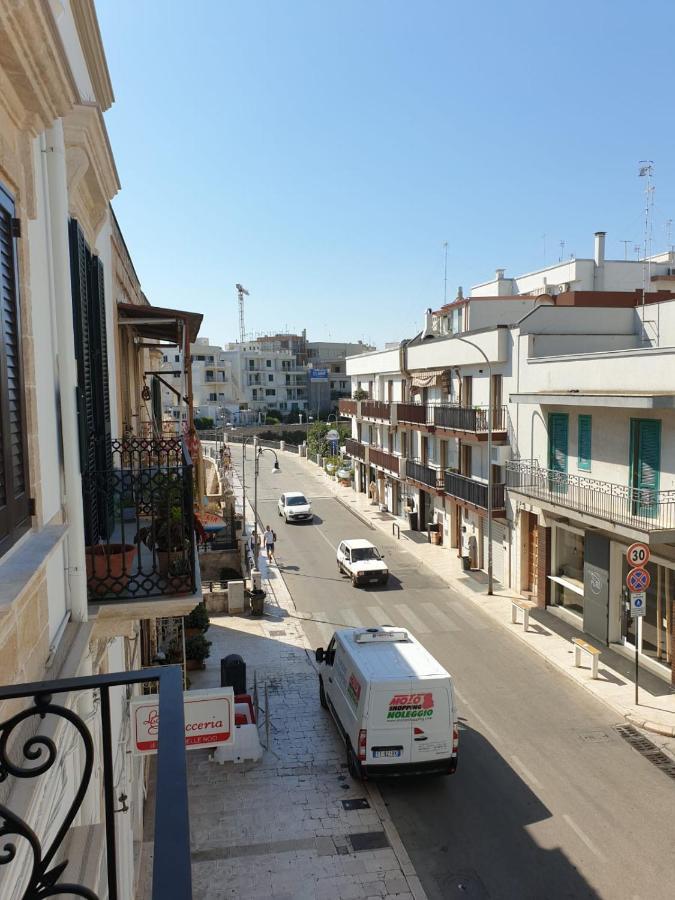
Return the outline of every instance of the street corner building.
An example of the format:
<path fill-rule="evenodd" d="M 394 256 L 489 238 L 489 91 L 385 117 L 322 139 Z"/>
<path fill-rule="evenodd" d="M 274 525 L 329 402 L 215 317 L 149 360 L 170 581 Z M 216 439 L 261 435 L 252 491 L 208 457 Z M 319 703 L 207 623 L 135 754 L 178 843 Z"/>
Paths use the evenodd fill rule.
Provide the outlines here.
<path fill-rule="evenodd" d="M 644 262 L 605 259 L 605 233 L 597 232 L 593 258 L 568 260 L 512 279 L 499 268 L 494 279 L 436 310 L 428 309 L 417 336 L 346 360 L 353 396 L 340 401 L 340 411 L 352 420 L 352 435 L 345 445 L 355 467 L 354 489 L 402 520 L 401 527 L 427 532 L 430 540 L 464 560 L 464 576 L 485 583 L 489 565 L 496 590 L 523 597 L 628 657 L 638 652 L 641 666 L 675 684 L 675 367 L 675 295 L 671 292 L 675 258 L 671 250 L 650 258 L 651 285 L 642 291 Z M 638 540 L 650 548 L 645 616 L 630 616 L 627 548 Z"/>
<path fill-rule="evenodd" d="M 40 897 L 48 884 L 80 884 L 98 897 L 134 898 L 152 844 L 144 841 L 144 801 L 150 767 L 145 759 L 130 754 L 129 698 L 160 679 L 165 700 L 182 705 L 183 680 L 179 669 L 145 671 L 171 634 L 176 618 L 190 612 L 202 597 L 192 524 L 195 484 L 199 485 L 200 448 L 190 438 L 191 410 L 184 431 L 162 421 L 159 371 L 165 344 L 184 350 L 196 340 L 202 316 L 148 304 L 110 203 L 121 187 L 103 117 L 114 99 L 93 2 L 89 0 L 0 0 L 0 300 L 2 355 L 0 370 L 0 811 L 4 852 L 0 861 L 0 898 Z M 153 896 L 191 897 L 184 754 L 159 751 L 156 770 L 167 800 L 158 789 L 155 857 L 163 856 L 168 883 L 152 879 Z M 148 546 L 141 536 L 160 533 L 160 501 L 169 485 L 176 492 L 181 538 L 178 547 Z M 177 380 L 182 401 L 190 406 L 190 367 Z M 172 853 L 160 847 L 171 829 Z"/>

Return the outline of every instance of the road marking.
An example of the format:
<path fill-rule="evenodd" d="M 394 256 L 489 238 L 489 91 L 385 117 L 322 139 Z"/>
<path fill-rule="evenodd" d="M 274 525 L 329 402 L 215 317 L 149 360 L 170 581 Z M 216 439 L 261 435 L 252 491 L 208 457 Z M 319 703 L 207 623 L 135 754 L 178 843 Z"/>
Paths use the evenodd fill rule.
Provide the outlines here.
<path fill-rule="evenodd" d="M 328 539 L 320 528 L 318 528 L 314 530 L 318 531 L 317 532 L 328 545 L 336 552 L 337 552 L 337 547 L 331 543 L 332 542 Z"/>
<path fill-rule="evenodd" d="M 379 606 L 368 606 L 366 609 L 367 613 L 371 616 L 375 624 L 379 626 L 387 624 L 387 615 L 383 609 Z"/>
<path fill-rule="evenodd" d="M 513 755 L 511 757 L 512 761 L 525 777 L 529 784 L 535 787 L 539 790 L 543 790 L 543 786 L 533 774 L 522 762 L 517 756 Z"/>
<path fill-rule="evenodd" d="M 458 602 L 448 604 L 448 608 L 452 613 L 456 613 L 467 622 L 471 628 L 478 630 L 484 630 L 488 628 L 488 626 L 480 621 L 476 613 L 464 608 L 462 604 Z"/>
<path fill-rule="evenodd" d="M 397 604 L 394 607 L 402 618 L 407 620 L 417 632 L 424 634 L 428 634 L 432 632 L 432 628 L 429 627 L 420 619 L 404 604 Z"/>
<path fill-rule="evenodd" d="M 441 611 L 435 607 L 433 603 L 427 602 L 421 604 L 426 613 L 437 621 L 443 628 L 443 630 L 451 632 L 461 630 L 460 627 Z"/>
<path fill-rule="evenodd" d="M 339 614 L 346 626 L 353 627 L 363 627 L 363 622 L 362 622 L 354 609 L 345 609 L 343 608 Z"/>
<path fill-rule="evenodd" d="M 604 856 L 582 830 L 573 820 L 569 815 L 563 813 L 562 817 L 577 835 L 582 842 L 596 855 L 601 859 L 605 860 Z"/>

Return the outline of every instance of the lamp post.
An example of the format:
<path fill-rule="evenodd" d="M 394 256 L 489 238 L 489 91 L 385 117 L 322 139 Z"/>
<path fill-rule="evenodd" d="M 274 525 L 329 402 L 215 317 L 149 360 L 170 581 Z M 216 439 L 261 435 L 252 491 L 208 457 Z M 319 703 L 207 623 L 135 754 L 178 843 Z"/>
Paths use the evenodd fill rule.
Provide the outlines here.
<path fill-rule="evenodd" d="M 254 475 L 254 527 L 255 531 L 254 560 L 254 569 L 257 569 L 258 549 L 258 522 L 257 493 L 259 469 L 259 462 L 260 458 L 264 452 L 268 452 L 274 455 L 274 462 L 272 470 L 272 474 L 276 475 L 281 472 L 276 452 L 272 448 L 260 447 L 256 442 L 254 449 L 255 456 Z"/>
<path fill-rule="evenodd" d="M 242 438 L 242 539 L 246 541 L 246 483 L 245 474 L 246 452 L 246 444 L 253 441 L 254 447 L 257 446 L 257 440 L 256 435 Z"/>
<path fill-rule="evenodd" d="M 488 584 L 487 595 L 493 595 L 493 567 L 492 544 L 492 520 L 493 498 L 492 453 L 493 388 L 492 367 L 487 355 L 479 345 L 465 338 L 455 335 L 454 339 L 468 344 L 478 351 L 485 361 L 488 368 L 489 376 L 488 421 L 488 494 L 487 509 L 488 531 Z"/>

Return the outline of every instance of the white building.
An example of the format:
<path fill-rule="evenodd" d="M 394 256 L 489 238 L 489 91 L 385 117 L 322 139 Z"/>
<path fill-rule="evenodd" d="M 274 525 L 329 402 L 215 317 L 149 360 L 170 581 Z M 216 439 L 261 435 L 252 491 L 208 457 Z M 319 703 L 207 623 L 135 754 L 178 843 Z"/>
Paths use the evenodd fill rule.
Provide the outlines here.
<path fill-rule="evenodd" d="M 346 372 L 346 357 L 372 351 L 376 348 L 360 341 L 356 343 L 342 343 L 338 342 L 308 341 L 306 344 L 308 368 L 308 399 L 310 412 L 318 416 L 329 414 L 335 410 L 340 399 L 351 397 L 351 384 Z"/>
<path fill-rule="evenodd" d="M 672 679 L 675 582 L 675 301 L 671 299 L 641 307 L 607 307 L 605 294 L 597 294 L 598 307 L 557 307 L 548 296 L 530 300 L 527 313 L 510 299 L 471 298 L 461 303 L 465 324 L 492 311 L 499 324 L 474 330 L 443 331 L 434 320 L 449 313 L 427 314 L 423 332 L 400 347 L 350 358 L 346 366 L 359 400 L 341 401 L 342 412 L 353 415 L 353 433 L 347 447 L 356 464 L 355 489 L 366 492 L 375 484 L 378 501 L 403 518 L 411 505 L 423 530 L 430 522 L 442 532 L 443 546 L 460 554 L 463 542 L 474 535 L 478 568 L 486 568 L 488 465 L 492 465 L 493 565 L 495 578 L 505 589 L 534 597 L 537 602 L 593 636 L 629 652 L 636 640 L 645 665 Z M 625 548 L 637 539 L 653 547 L 647 617 L 635 629 L 624 608 Z M 488 422 L 493 428 L 493 459 L 487 459 Z M 488 404 L 491 375 L 493 393 L 492 412 Z"/>
<path fill-rule="evenodd" d="M 224 422 L 237 420 L 239 407 L 236 397 L 235 386 L 232 376 L 232 366 L 222 347 L 212 344 L 209 339 L 200 337 L 190 347 L 193 403 L 194 417 L 199 418 L 210 418 L 217 427 Z M 161 370 L 165 384 L 162 385 L 162 402 L 164 417 L 172 420 L 178 420 L 185 416 L 185 405 L 180 403 L 176 391 L 183 369 L 183 354 L 178 347 L 165 350 Z"/>
<path fill-rule="evenodd" d="M 231 367 L 235 398 L 241 411 L 263 416 L 268 411 L 275 411 L 283 415 L 293 412 L 305 412 L 307 408 L 307 368 L 298 362 L 297 354 L 289 349 L 266 349 L 259 341 L 243 344 L 229 344 L 223 354 Z"/>

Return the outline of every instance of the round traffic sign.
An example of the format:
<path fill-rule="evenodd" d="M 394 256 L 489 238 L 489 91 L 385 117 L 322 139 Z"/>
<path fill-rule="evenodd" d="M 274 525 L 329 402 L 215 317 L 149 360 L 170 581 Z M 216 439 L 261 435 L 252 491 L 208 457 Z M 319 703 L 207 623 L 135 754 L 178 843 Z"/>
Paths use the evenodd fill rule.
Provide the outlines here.
<path fill-rule="evenodd" d="M 651 579 L 648 571 L 641 567 L 637 567 L 630 570 L 626 577 L 626 584 L 630 591 L 637 592 L 646 591 L 650 584 Z"/>
<path fill-rule="evenodd" d="M 631 568 L 644 566 L 650 561 L 650 551 L 648 546 L 640 542 L 635 542 L 629 546 L 626 552 L 626 558 L 628 563 Z"/>

